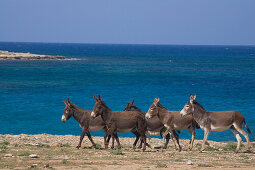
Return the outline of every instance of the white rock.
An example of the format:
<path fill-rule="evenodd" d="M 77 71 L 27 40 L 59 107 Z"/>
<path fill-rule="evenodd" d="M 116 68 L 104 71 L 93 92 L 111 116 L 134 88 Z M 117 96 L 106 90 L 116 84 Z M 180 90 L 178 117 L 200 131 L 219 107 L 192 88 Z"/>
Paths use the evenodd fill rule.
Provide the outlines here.
<path fill-rule="evenodd" d="M 4 157 L 12 157 L 14 155 L 10 154 L 5 154 Z"/>
<path fill-rule="evenodd" d="M 40 157 L 36 154 L 30 154 L 29 157 L 32 158 L 38 158 Z"/>
<path fill-rule="evenodd" d="M 190 160 L 188 160 L 187 163 L 187 165 L 193 165 L 193 162 Z"/>

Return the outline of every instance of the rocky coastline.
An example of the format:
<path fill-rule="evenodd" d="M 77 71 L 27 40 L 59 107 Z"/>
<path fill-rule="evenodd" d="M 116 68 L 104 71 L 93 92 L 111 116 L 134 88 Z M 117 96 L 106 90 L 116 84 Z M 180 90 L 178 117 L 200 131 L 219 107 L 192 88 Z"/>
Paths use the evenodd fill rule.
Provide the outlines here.
<path fill-rule="evenodd" d="M 63 56 L 44 55 L 40 54 L 24 53 L 11 52 L 7 51 L 1 51 L 0 49 L 0 60 L 61 60 L 66 58 Z"/>

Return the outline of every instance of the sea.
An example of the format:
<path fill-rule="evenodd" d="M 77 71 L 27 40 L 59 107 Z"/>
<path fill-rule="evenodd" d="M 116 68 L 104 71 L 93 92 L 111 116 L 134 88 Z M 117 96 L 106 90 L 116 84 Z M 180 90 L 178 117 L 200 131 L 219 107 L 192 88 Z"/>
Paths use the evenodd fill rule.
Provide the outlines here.
<path fill-rule="evenodd" d="M 255 46 L 216 46 L 194 45 L 150 45 L 116 44 L 90 44 L 68 43 L 33 43 L 11 42 L 0 42 L 0 50 L 6 50 L 12 52 L 27 52 L 39 54 L 67 56 L 65 60 L 1 61 L 0 62 L 0 134 L 40 134 L 44 133 L 56 135 L 81 135 L 81 129 L 75 119 L 71 118 L 65 124 L 61 120 L 65 105 L 62 100 L 69 98 L 76 105 L 86 110 L 92 110 L 95 102 L 92 96 L 100 94 L 105 103 L 114 111 L 122 111 L 128 102 L 134 99 L 134 104 L 146 113 L 156 96 L 160 98 L 160 103 L 170 110 L 180 111 L 189 99 L 190 93 L 197 94 L 197 100 L 206 110 L 213 111 L 235 110 L 241 112 L 244 116 L 247 124 L 253 133 L 249 136 L 254 142 L 255 124 Z M 208 140 L 223 141 L 237 141 L 230 130 L 222 132 L 211 132 Z M 190 139 L 190 134 L 184 129 L 180 134 L 180 139 Z M 203 131 L 199 128 L 196 132 L 196 139 L 203 139 Z M 135 135 L 129 133 L 118 133 L 122 137 L 131 137 Z M 91 134 L 97 136 L 103 136 L 104 131 L 96 131 Z"/>

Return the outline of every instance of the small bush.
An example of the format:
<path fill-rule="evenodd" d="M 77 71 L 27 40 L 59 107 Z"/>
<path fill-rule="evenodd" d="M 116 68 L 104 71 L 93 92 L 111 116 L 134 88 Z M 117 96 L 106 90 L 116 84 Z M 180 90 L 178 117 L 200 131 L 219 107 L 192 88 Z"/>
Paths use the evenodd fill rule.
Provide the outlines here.
<path fill-rule="evenodd" d="M 27 151 L 22 151 L 17 155 L 20 156 L 29 156 L 31 154 Z"/>
<path fill-rule="evenodd" d="M 101 147 L 101 145 L 100 144 L 96 144 L 96 149 L 100 149 Z"/>
<path fill-rule="evenodd" d="M 227 143 L 223 148 L 224 151 L 235 151 L 236 147 L 238 146 L 236 145 L 238 144 L 234 143 L 230 142 L 232 143 Z M 240 148 L 244 147 L 243 143 L 242 145 L 241 143 Z"/>
<path fill-rule="evenodd" d="M 66 159 L 63 159 L 62 162 L 62 164 L 67 164 L 68 163 Z"/>
<path fill-rule="evenodd" d="M 198 167 L 213 167 L 213 165 L 209 164 L 198 164 Z"/>
<path fill-rule="evenodd" d="M 64 147 L 70 147 L 72 146 L 68 143 L 66 143 L 61 145 Z"/>
<path fill-rule="evenodd" d="M 218 149 L 217 149 L 209 146 L 205 148 L 204 151 L 218 151 Z"/>
<path fill-rule="evenodd" d="M 36 145 L 37 147 L 46 148 L 50 148 L 50 145 L 46 144 L 38 143 L 38 145 Z"/>
<path fill-rule="evenodd" d="M 167 166 L 168 165 L 164 164 L 158 162 L 156 166 L 156 168 L 167 168 Z"/>
<path fill-rule="evenodd" d="M 2 141 L 4 142 L 0 142 L 0 145 L 7 145 L 11 144 L 7 141 Z"/>
<path fill-rule="evenodd" d="M 115 155 L 124 155 L 124 154 L 121 150 L 117 149 L 116 150 L 112 150 L 111 153 Z"/>
<path fill-rule="evenodd" d="M 3 150 L 9 149 L 5 146 L 7 145 L 0 145 L 0 149 Z"/>

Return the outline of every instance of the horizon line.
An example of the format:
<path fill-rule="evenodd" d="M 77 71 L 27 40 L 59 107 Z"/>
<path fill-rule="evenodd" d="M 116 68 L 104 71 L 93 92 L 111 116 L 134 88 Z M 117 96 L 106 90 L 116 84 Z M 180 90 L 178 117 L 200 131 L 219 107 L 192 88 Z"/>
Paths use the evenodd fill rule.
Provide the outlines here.
<path fill-rule="evenodd" d="M 0 43 L 37 43 L 54 44 L 79 44 L 102 45 L 147 45 L 164 46 L 255 46 L 255 44 L 247 44 L 243 45 L 237 44 L 205 44 L 161 44 L 143 43 L 137 43 L 131 44 L 133 43 L 97 43 L 79 42 L 43 42 L 35 41 L 37 42 L 29 41 L 1 41 L 0 39 Z"/>

